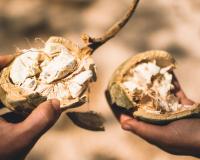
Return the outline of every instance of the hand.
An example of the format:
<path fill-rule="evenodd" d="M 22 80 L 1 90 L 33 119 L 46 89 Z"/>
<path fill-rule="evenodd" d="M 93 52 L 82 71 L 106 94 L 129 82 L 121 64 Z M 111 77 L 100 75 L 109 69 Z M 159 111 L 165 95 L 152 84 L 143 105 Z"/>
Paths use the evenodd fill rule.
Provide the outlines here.
<path fill-rule="evenodd" d="M 131 132 L 139 136 L 150 143 L 157 146 L 163 150 L 169 153 L 177 155 L 189 155 L 193 156 L 200 157 L 200 137 L 199 139 L 200 131 L 200 120 L 198 119 L 185 119 L 176 121 L 169 124 L 165 126 L 159 126 L 145 123 L 132 118 L 126 115 L 121 115 L 120 120 L 121 125 L 123 129 Z"/>
<path fill-rule="evenodd" d="M 178 155 L 190 155 L 198 157 L 200 157 L 200 119 L 185 119 L 176 121 L 171 123 L 167 125 L 162 126 L 150 124 L 134 119 L 131 115 L 122 109 L 114 109 L 117 106 L 112 107 L 112 109 L 116 110 L 114 112 L 117 117 L 120 121 L 121 125 L 123 129 L 131 132 L 139 136 L 150 143 L 155 145 L 164 150 L 167 152 Z M 188 104 L 190 105 L 194 103 L 194 102 L 187 98 L 180 86 L 178 81 L 174 74 L 173 79 L 173 83 L 175 86 L 174 93 L 179 99 L 182 104 Z"/>
<path fill-rule="evenodd" d="M 0 140 L 1 138 L 0 147 L 0 160 L 20 160 L 25 158 L 28 153 L 40 137 L 56 122 L 59 117 L 61 113 L 60 108 L 60 104 L 58 100 L 54 99 L 53 100 L 49 100 L 39 105 L 26 119 L 21 122 L 17 123 L 12 123 L 8 122 L 5 120 L 0 120 Z M 7 65 L 13 58 L 12 54 L 8 56 L 0 56 L 0 69 L 1 69 Z M 6 119 L 9 118 L 7 115 Z"/>

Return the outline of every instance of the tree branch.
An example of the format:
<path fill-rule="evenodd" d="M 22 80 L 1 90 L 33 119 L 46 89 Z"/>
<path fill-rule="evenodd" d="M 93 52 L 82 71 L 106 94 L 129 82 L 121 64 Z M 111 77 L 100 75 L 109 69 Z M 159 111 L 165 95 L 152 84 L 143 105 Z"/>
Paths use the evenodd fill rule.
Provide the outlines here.
<path fill-rule="evenodd" d="M 92 38 L 89 36 L 85 34 L 82 36 L 82 40 L 86 43 L 88 47 L 92 49 L 93 51 L 95 50 L 102 45 L 112 38 L 116 36 L 116 35 L 127 23 L 130 19 L 133 14 L 134 14 L 139 2 L 139 0 L 133 0 L 133 1 L 127 13 L 117 22 L 103 35 L 100 37 L 96 38 Z"/>

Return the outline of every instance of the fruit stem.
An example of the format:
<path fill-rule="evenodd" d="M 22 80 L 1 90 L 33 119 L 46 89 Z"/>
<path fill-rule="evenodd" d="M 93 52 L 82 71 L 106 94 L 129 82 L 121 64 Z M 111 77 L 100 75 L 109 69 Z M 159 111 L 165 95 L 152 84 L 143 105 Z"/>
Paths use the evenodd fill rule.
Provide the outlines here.
<path fill-rule="evenodd" d="M 117 22 L 109 29 L 108 30 L 105 34 L 100 37 L 96 38 L 92 38 L 89 36 L 85 34 L 82 37 L 83 41 L 88 45 L 86 46 L 90 48 L 94 51 L 109 40 L 114 37 L 115 37 L 116 34 L 125 26 L 130 19 L 133 14 L 134 14 L 140 0 L 133 0 L 129 9 L 127 13 Z"/>

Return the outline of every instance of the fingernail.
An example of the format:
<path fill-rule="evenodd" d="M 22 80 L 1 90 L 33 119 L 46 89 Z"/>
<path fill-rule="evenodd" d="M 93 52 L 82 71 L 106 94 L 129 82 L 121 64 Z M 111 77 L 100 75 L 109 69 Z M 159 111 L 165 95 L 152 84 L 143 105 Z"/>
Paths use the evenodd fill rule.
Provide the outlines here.
<path fill-rule="evenodd" d="M 131 125 L 127 124 L 122 124 L 122 129 L 129 131 L 131 130 Z"/>
<path fill-rule="evenodd" d="M 120 117 L 120 120 L 122 123 L 127 121 L 131 119 L 132 118 L 126 115 L 122 114 Z"/>
<path fill-rule="evenodd" d="M 60 101 L 56 99 L 52 99 L 51 101 L 52 105 L 53 108 L 58 112 L 60 112 Z"/>

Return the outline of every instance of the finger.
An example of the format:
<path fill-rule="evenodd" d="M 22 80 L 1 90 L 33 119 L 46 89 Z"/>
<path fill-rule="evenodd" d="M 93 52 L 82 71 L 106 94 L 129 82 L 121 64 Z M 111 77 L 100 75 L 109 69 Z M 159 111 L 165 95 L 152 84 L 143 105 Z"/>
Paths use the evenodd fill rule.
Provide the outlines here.
<path fill-rule="evenodd" d="M 181 88 L 180 90 L 175 93 L 176 97 L 178 97 L 181 104 L 188 105 L 193 105 L 195 102 L 189 99 L 183 91 Z"/>
<path fill-rule="evenodd" d="M 16 55 L 12 54 L 13 55 L 9 54 L 11 55 L 4 55 L 0 56 L 0 69 L 2 69 L 6 66 L 11 62 L 12 62 L 13 58 L 14 59 Z"/>
<path fill-rule="evenodd" d="M 0 123 L 1 135 L 6 134 L 6 136 L 5 136 L 7 139 L 1 142 L 6 143 L 2 146 L 8 146 L 7 149 L 11 144 L 12 146 L 12 151 L 8 150 L 4 153 L 4 154 L 10 158 L 7 159 L 24 159 L 24 158 L 37 141 L 44 132 L 46 131 L 55 123 L 59 116 L 61 112 L 60 111 L 60 104 L 58 100 L 50 100 L 41 104 L 29 115 L 27 119 L 22 122 L 18 124 L 13 124 L 2 121 L 0 121 Z"/>
<path fill-rule="evenodd" d="M 25 121 L 20 124 L 20 128 L 23 133 L 26 133 L 27 139 L 31 140 L 36 139 L 36 140 L 52 126 L 58 119 L 61 113 L 60 108 L 60 104 L 58 100 L 54 99 L 53 100 L 49 100 L 39 105 L 31 114 Z"/>
<path fill-rule="evenodd" d="M 173 84 L 175 87 L 173 91 L 177 98 L 178 97 L 180 99 L 180 103 L 187 105 L 193 105 L 194 103 L 194 101 L 193 101 L 189 99 L 188 99 L 186 95 L 182 89 L 178 80 L 174 73 L 175 72 L 172 72 L 173 78 Z"/>
<path fill-rule="evenodd" d="M 176 95 L 179 99 L 181 104 L 188 105 L 193 105 L 194 103 L 195 102 L 191 100 L 187 98 L 187 97 L 183 91 L 182 90 L 178 92 L 177 91 Z"/>
<path fill-rule="evenodd" d="M 122 115 L 124 116 L 120 119 L 121 121 L 122 128 L 125 130 L 130 131 L 136 134 L 147 141 L 153 144 L 155 144 L 157 145 L 162 143 L 163 144 L 167 142 L 168 138 L 165 131 L 165 127 L 154 125 L 142 122 L 125 115 Z"/>
<path fill-rule="evenodd" d="M 128 120 L 132 120 L 134 118 L 130 116 L 125 114 L 121 114 L 119 119 L 121 124 L 123 124 L 127 122 Z"/>

